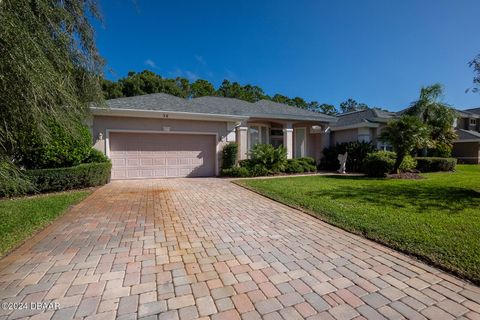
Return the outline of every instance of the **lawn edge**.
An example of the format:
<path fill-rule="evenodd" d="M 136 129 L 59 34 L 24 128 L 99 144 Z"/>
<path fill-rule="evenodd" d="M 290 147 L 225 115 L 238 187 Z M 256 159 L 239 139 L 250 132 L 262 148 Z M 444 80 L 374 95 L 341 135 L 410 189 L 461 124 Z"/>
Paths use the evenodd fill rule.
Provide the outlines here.
<path fill-rule="evenodd" d="M 45 196 L 55 195 L 73 192 L 77 192 L 86 191 L 90 193 L 83 199 L 76 203 L 70 205 L 66 208 L 54 219 L 48 222 L 44 225 L 34 231 L 30 234 L 24 239 L 20 241 L 13 246 L 2 254 L 0 254 L 0 260 L 10 255 L 16 250 L 22 246 L 28 241 L 35 237 L 40 233 L 57 221 L 62 218 L 72 210 L 76 206 L 91 196 L 95 192 L 97 188 L 81 188 L 83 189 L 63 190 L 65 191 L 54 192 L 42 194 L 37 194 L 29 196 L 26 196 L 11 198 L 0 199 L 0 201 L 9 200 L 16 200 L 29 198 L 37 198 Z"/>
<path fill-rule="evenodd" d="M 428 257 L 422 256 L 402 249 L 382 241 L 381 240 L 367 235 L 360 232 L 355 232 L 343 227 L 344 226 L 334 224 L 321 217 L 318 213 L 304 208 L 273 197 L 263 193 L 262 192 L 244 184 L 245 181 L 252 180 L 247 178 L 245 179 L 234 179 L 229 181 L 238 186 L 255 193 L 261 196 L 286 206 L 311 216 L 333 227 L 340 229 L 353 235 L 355 235 L 384 246 L 388 248 L 404 255 L 409 258 L 425 264 L 429 267 L 445 272 L 451 276 L 477 286 L 480 286 L 480 279 L 471 278 L 464 274 L 428 259 Z"/>

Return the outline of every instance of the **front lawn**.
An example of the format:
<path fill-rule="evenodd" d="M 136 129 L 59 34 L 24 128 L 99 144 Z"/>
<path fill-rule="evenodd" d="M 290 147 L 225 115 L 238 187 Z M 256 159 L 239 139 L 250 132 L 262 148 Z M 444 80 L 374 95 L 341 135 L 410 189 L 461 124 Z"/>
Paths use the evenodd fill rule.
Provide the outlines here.
<path fill-rule="evenodd" d="M 11 200 L 9 199 L 0 200 L 0 256 L 4 254 L 26 239 L 63 213 L 72 205 L 78 203 L 89 195 L 90 191 L 74 191 L 21 198 Z"/>
<path fill-rule="evenodd" d="M 424 174 L 425 179 L 412 180 L 377 179 L 362 177 L 334 176 L 317 176 L 246 180 L 236 182 L 260 193 L 284 203 L 303 208 L 329 223 L 419 257 L 431 263 L 476 282 L 480 284 L 480 166 L 472 165 L 458 165 L 455 173 L 436 173 Z"/>

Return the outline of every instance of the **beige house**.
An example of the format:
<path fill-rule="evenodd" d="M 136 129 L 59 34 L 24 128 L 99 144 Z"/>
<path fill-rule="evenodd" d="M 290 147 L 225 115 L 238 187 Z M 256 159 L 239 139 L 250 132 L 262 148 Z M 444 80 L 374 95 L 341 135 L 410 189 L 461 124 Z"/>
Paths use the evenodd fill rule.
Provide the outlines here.
<path fill-rule="evenodd" d="M 396 113 L 386 111 L 379 109 L 373 108 L 364 110 L 345 113 L 338 115 L 338 121 L 331 126 L 331 134 L 330 136 L 332 145 L 339 143 L 359 141 L 371 142 L 375 144 L 378 149 L 383 150 L 390 149 L 390 147 L 379 140 L 379 136 L 389 120 L 396 116 Z"/>
<path fill-rule="evenodd" d="M 92 107 L 93 118 L 90 125 L 94 140 L 94 147 L 106 154 L 112 160 L 112 179 L 132 179 L 149 178 L 215 176 L 219 174 L 221 166 L 221 157 L 223 146 L 230 142 L 237 142 L 239 146 L 239 159 L 246 159 L 252 147 L 258 143 L 267 143 L 276 146 L 282 145 L 286 147 L 289 159 L 310 156 L 320 161 L 322 148 L 328 147 L 330 142 L 330 132 L 328 128 L 337 121 L 335 117 L 265 100 L 252 103 L 236 99 L 219 97 L 202 97 L 189 100 L 161 93 L 108 100 L 105 107 Z"/>
<path fill-rule="evenodd" d="M 456 131 L 458 135 L 458 138 L 453 145 L 452 156 L 458 159 L 459 162 L 464 163 L 480 164 L 480 108 L 474 108 L 476 109 L 461 110 L 457 110 L 458 118 L 455 124 Z"/>

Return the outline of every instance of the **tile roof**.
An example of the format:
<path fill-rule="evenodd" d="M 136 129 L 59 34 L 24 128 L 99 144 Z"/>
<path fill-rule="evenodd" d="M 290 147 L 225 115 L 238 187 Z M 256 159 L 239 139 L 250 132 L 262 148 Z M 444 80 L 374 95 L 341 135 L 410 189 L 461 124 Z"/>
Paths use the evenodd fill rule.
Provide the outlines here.
<path fill-rule="evenodd" d="M 364 110 L 355 111 L 341 114 L 338 115 L 339 120 L 335 123 L 334 127 L 340 127 L 358 124 L 361 123 L 370 123 L 377 122 L 379 117 L 380 118 L 387 120 L 397 115 L 393 112 L 390 112 L 379 109 L 366 109 Z"/>
<path fill-rule="evenodd" d="M 479 140 L 480 142 L 480 132 L 478 132 L 470 130 L 461 129 L 457 129 L 458 139 L 459 140 Z"/>
<path fill-rule="evenodd" d="M 145 95 L 106 100 L 106 104 L 109 108 L 116 109 L 127 109 L 138 110 L 161 111 L 203 113 L 208 114 L 235 115 L 262 118 L 301 120 L 323 121 L 334 122 L 338 119 L 332 116 L 279 103 L 263 100 L 253 103 L 233 98 L 217 97 L 208 96 L 191 99 L 186 99 L 163 93 L 157 93 Z"/>

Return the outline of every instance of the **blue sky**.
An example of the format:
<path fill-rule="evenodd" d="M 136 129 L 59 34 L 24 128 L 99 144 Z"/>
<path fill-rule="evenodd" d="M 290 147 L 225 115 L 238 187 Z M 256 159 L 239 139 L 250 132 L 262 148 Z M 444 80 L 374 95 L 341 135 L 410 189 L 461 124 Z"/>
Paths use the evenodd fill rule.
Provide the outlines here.
<path fill-rule="evenodd" d="M 462 109 L 480 106 L 480 93 L 464 93 L 472 84 L 473 73 L 467 62 L 480 52 L 478 28 L 479 0 L 295 0 L 189 1 L 103 0 L 102 7 L 104 26 L 97 26 L 97 43 L 100 51 L 107 61 L 106 78 L 115 79 L 126 76 L 127 72 L 149 69 L 166 77 L 182 76 L 190 79 L 203 78 L 217 85 L 224 79 L 258 85 L 268 94 L 278 93 L 336 105 L 349 98 L 375 106 L 396 110 L 402 109 L 416 99 L 421 86 L 439 82 L 445 86 L 444 101 Z"/>

